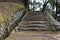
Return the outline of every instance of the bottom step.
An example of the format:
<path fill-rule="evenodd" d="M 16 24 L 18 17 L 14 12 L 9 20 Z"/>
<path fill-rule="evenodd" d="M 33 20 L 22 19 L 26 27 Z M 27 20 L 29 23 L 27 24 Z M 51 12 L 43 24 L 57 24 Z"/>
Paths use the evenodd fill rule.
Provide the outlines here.
<path fill-rule="evenodd" d="M 16 30 L 19 31 L 49 31 L 49 28 L 45 28 L 33 27 L 29 28 L 31 27 L 27 28 L 29 27 L 17 27 Z"/>

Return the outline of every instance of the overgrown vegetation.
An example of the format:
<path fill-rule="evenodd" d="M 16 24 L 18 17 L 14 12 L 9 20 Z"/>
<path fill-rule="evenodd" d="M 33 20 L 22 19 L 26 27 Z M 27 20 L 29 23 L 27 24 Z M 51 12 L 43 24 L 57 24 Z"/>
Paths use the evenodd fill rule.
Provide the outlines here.
<path fill-rule="evenodd" d="M 5 29 L 9 27 L 9 26 L 8 22 L 9 24 L 9 19 L 20 10 L 23 10 L 21 9 L 25 10 L 25 8 L 24 4 L 20 3 L 22 4 L 8 2 L 0 2 L 0 33 L 1 37 L 0 38 L 4 35 L 5 35 L 5 31 L 7 35 L 8 31 L 8 28 L 7 30 Z M 13 21 L 15 20 L 10 20 Z M 9 34 L 8 33 L 8 35 L 9 35 Z"/>

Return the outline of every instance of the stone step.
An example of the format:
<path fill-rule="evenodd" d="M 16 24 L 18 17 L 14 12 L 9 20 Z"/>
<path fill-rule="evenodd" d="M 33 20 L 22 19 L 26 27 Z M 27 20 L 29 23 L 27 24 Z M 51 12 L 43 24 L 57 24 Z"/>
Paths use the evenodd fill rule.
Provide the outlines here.
<path fill-rule="evenodd" d="M 31 24 L 27 25 L 21 25 L 18 27 L 48 27 L 50 25 L 38 24 Z"/>
<path fill-rule="evenodd" d="M 43 12 L 39 11 L 41 12 L 37 12 L 31 11 L 29 12 L 23 17 L 22 21 L 21 21 L 16 29 L 19 30 L 48 30 L 49 28 L 49 24 Z"/>
<path fill-rule="evenodd" d="M 35 27 L 16 27 L 16 30 L 21 31 L 48 31 L 49 30 L 48 26 L 47 28 L 43 28 Z"/>
<path fill-rule="evenodd" d="M 48 22 L 44 21 L 21 21 L 23 22 L 19 23 L 19 27 L 48 27 L 49 26 Z"/>
<path fill-rule="evenodd" d="M 49 22 L 45 21 L 22 21 L 21 24 L 47 24 Z"/>
<path fill-rule="evenodd" d="M 49 25 L 47 21 L 23 21 L 20 23 L 19 24 L 16 29 L 19 30 L 27 30 L 25 31 L 30 30 L 49 30 Z"/>
<path fill-rule="evenodd" d="M 46 21 L 47 20 L 43 12 L 39 11 L 41 12 L 37 12 L 31 11 L 27 13 L 22 20 L 25 21 Z"/>

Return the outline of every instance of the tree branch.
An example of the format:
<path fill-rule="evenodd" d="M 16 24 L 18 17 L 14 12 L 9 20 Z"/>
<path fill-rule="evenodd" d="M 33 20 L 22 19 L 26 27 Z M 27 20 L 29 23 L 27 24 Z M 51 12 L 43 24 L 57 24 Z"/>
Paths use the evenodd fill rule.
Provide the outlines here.
<path fill-rule="evenodd" d="M 43 12 L 46 6 L 49 2 L 49 0 L 48 1 L 44 3 L 42 10 Z"/>

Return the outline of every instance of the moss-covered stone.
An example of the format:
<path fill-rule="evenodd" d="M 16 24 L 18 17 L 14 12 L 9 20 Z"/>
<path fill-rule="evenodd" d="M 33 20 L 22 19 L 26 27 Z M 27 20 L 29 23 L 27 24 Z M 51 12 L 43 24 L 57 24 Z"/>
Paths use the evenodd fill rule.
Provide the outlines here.
<path fill-rule="evenodd" d="M 3 24 L 5 26 L 8 21 L 9 17 L 10 18 L 12 17 L 10 16 L 14 14 L 21 9 L 25 9 L 25 8 L 24 4 L 20 3 L 20 4 L 8 2 L 0 2 L 0 24 Z"/>
<path fill-rule="evenodd" d="M 16 14 L 19 10 L 24 9 L 25 9 L 25 8 L 24 4 L 20 3 L 21 4 L 16 3 L 6 2 L 0 2 L 0 28 L 1 26 L 0 31 L 4 30 L 3 31 L 3 32 L 4 33 L 0 32 L 0 36 L 2 33 L 2 35 L 6 34 L 4 32 L 6 31 L 7 33 L 6 28 L 9 28 L 8 27 L 9 20 L 8 22 L 9 18 L 11 18 L 12 15 Z M 1 30 L 1 28 L 2 28 L 2 29 Z M 7 29 L 7 30 L 8 30 L 9 29 Z"/>
<path fill-rule="evenodd" d="M 5 22 L 8 17 L 9 19 L 11 15 L 12 15 L 19 10 L 25 8 L 23 4 L 10 3 L 6 2 L 0 2 L 0 22 Z"/>

